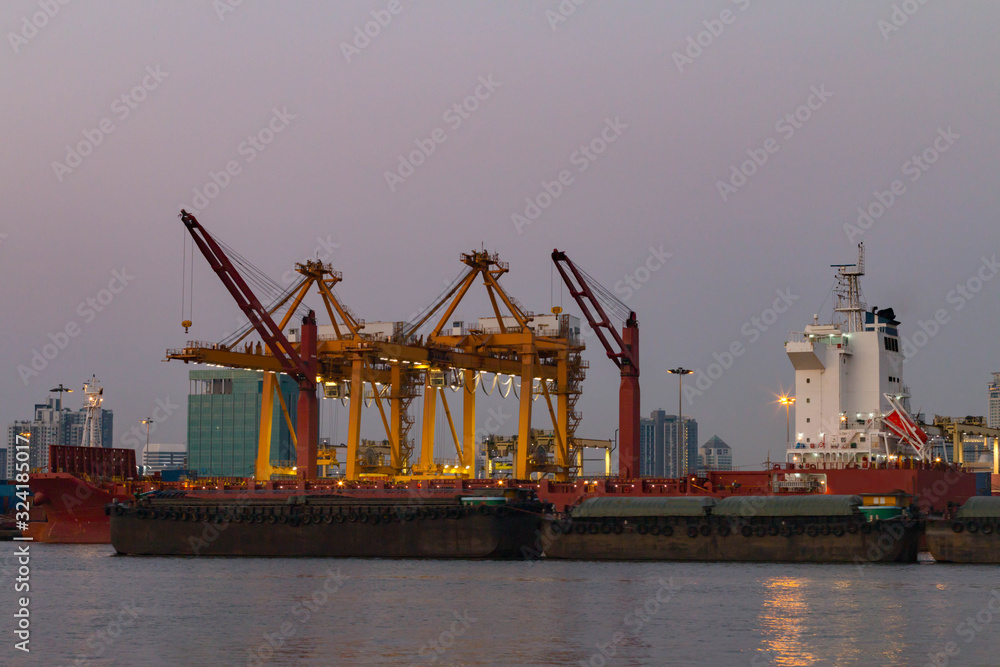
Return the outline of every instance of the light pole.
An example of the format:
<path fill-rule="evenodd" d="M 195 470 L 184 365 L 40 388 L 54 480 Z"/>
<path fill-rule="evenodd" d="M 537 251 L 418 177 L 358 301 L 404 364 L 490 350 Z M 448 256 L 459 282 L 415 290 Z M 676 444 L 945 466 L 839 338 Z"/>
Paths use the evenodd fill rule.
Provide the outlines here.
<path fill-rule="evenodd" d="M 682 474 L 686 475 L 689 471 L 689 467 L 687 457 L 687 447 L 686 438 L 682 436 L 682 432 L 686 436 L 686 431 L 682 416 L 682 379 L 684 375 L 692 373 L 694 371 L 680 367 L 668 370 L 669 373 L 678 375 L 679 386 L 678 401 L 678 426 L 677 430 L 678 438 L 678 453 L 683 455 L 678 457 L 684 462 Z"/>
<path fill-rule="evenodd" d="M 795 401 L 795 397 L 791 397 L 786 395 L 783 395 L 778 398 L 778 403 L 784 405 L 786 412 L 786 446 L 790 448 L 790 421 L 789 412 L 791 405 L 793 405 Z"/>
<path fill-rule="evenodd" d="M 60 383 L 58 386 L 49 390 L 49 393 L 57 393 L 57 401 L 56 410 L 60 412 L 62 405 L 61 407 L 62 393 L 72 393 L 72 389 L 64 387 L 64 385 Z"/>
<path fill-rule="evenodd" d="M 148 447 L 149 442 L 150 426 L 152 419 L 141 419 L 141 423 L 145 424 L 147 433 L 146 442 L 143 450 L 142 461 L 141 465 L 146 466 L 146 454 Z"/>

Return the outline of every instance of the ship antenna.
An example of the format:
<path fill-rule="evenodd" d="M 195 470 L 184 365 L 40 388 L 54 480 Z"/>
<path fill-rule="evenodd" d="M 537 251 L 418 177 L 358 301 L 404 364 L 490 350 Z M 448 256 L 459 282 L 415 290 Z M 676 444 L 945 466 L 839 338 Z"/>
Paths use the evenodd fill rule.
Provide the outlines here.
<path fill-rule="evenodd" d="M 859 278 L 865 274 L 865 252 L 863 242 L 858 244 L 858 261 L 854 264 L 836 264 L 831 266 L 838 269 L 837 276 L 837 282 L 835 286 L 836 301 L 834 312 L 844 314 L 844 327 L 846 332 L 857 332 L 863 330 L 863 312 L 868 307 L 862 302 Z"/>

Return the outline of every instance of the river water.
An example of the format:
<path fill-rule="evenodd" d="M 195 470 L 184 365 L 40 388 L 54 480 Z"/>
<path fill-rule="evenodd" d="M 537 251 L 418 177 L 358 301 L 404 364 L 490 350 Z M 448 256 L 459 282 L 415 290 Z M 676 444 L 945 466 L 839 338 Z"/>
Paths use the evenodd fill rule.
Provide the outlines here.
<path fill-rule="evenodd" d="M 5 567 L 0 664 L 76 665 L 688 665 L 935 665 L 1000 665 L 1000 567 L 922 563 L 914 565 L 837 565 L 339 560 L 317 559 L 203 559 L 118 557 L 109 546 L 32 544 L 30 568 L 30 655 L 14 649 L 15 574 Z M 0 553 L 11 554 L 17 547 L 3 542 Z"/>

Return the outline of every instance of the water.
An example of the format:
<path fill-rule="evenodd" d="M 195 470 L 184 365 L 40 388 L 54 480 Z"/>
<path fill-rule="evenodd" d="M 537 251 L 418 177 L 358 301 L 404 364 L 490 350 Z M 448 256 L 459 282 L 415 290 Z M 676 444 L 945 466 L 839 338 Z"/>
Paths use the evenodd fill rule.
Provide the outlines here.
<path fill-rule="evenodd" d="M 17 595 L 4 583 L 0 664 L 73 665 L 657 665 L 1000 665 L 1000 569 L 994 566 L 917 565 L 836 565 L 421 561 L 294 559 L 199 559 L 115 557 L 110 546 L 31 545 L 31 655 L 15 651 L 11 616 Z M 0 554 L 11 554 L 16 546 L 4 542 Z"/>

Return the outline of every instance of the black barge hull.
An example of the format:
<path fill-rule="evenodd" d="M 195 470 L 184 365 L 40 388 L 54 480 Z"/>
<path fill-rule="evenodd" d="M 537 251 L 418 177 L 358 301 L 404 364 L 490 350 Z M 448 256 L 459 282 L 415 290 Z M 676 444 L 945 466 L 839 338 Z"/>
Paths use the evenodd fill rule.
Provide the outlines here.
<path fill-rule="evenodd" d="M 980 564 L 1000 564 L 1000 518 L 980 518 L 978 519 L 959 519 L 949 520 L 939 519 L 927 521 L 926 536 L 928 549 L 937 562 Z"/>
<path fill-rule="evenodd" d="M 251 503 L 234 508 L 216 503 L 187 502 L 170 504 L 158 503 L 135 506 L 109 505 L 111 542 L 117 552 L 124 555 L 179 556 L 317 557 L 468 559 L 520 559 L 537 542 L 541 516 L 532 506 L 449 506 L 373 505 L 358 507 L 339 505 L 309 505 L 294 507 L 276 503 Z"/>
<path fill-rule="evenodd" d="M 812 522 L 779 519 L 763 521 L 742 522 L 720 517 L 705 517 L 695 520 L 680 517 L 659 519 L 623 518 L 548 520 L 544 523 L 542 535 L 545 557 L 558 559 L 695 561 L 729 562 L 916 563 L 918 550 L 919 526 L 915 521 L 882 521 L 866 522 L 853 517 Z"/>

